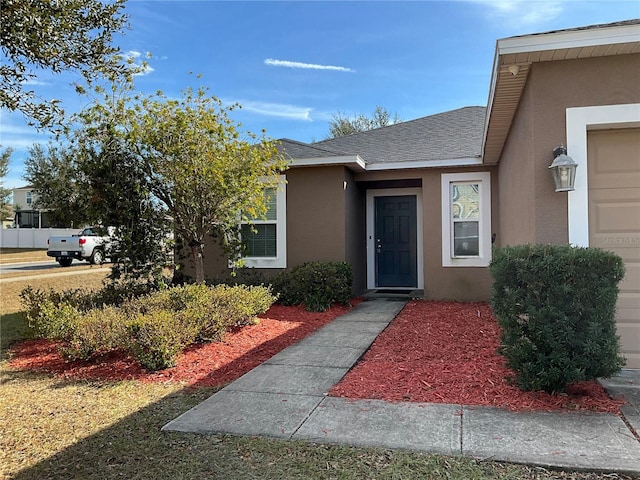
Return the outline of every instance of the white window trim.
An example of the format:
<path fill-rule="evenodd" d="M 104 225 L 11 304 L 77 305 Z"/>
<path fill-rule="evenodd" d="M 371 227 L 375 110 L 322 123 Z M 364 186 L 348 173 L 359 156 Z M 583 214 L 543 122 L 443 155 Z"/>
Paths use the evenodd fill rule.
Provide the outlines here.
<path fill-rule="evenodd" d="M 566 108 L 567 152 L 578 165 L 575 182 L 575 190 L 568 193 L 568 233 L 569 243 L 578 246 L 589 247 L 588 179 L 588 172 L 587 131 L 591 129 L 640 127 L 640 103 L 615 105 L 580 107 Z"/>
<path fill-rule="evenodd" d="M 375 259 L 375 198 L 386 196 L 399 196 L 412 195 L 416 196 L 416 200 L 417 256 L 417 289 L 424 289 L 424 253 L 423 230 L 423 215 L 422 192 L 422 188 L 397 188 L 395 189 L 375 189 L 367 190 L 366 195 L 366 232 L 367 262 L 367 289 L 374 289 L 378 288 L 376 284 Z"/>
<path fill-rule="evenodd" d="M 466 173 L 441 174 L 442 223 L 442 267 L 487 267 L 491 261 L 491 193 L 490 172 L 470 172 Z M 452 183 L 469 183 L 471 182 L 478 183 L 480 192 L 479 242 L 479 257 L 454 257 L 452 243 L 453 239 L 452 204 L 450 196 Z"/>
<path fill-rule="evenodd" d="M 276 245 L 277 257 L 243 257 L 244 266 L 251 268 L 286 268 L 287 264 L 287 235 L 286 228 L 287 224 L 286 219 L 286 175 L 280 175 L 276 191 L 276 209 L 277 213 L 276 226 Z M 256 221 L 256 224 L 261 223 L 272 223 Z"/>

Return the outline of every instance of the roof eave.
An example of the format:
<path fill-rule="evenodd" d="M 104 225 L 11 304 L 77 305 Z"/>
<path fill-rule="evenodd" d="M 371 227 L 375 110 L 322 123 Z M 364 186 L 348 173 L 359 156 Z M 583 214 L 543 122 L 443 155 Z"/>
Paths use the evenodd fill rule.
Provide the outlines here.
<path fill-rule="evenodd" d="M 331 166 L 345 166 L 355 171 L 362 171 L 366 170 L 366 162 L 358 155 L 348 155 L 344 156 L 333 156 L 309 158 L 295 158 L 289 163 L 289 167 L 308 167 Z"/>
<path fill-rule="evenodd" d="M 422 160 L 389 162 L 383 162 L 371 164 L 367 164 L 366 171 L 395 170 L 417 169 L 432 168 L 455 167 L 477 166 L 482 164 L 482 159 L 479 155 L 472 157 L 463 157 L 451 159 Z"/>
<path fill-rule="evenodd" d="M 601 26 L 592 28 L 578 29 L 545 33 L 503 39 L 497 40 L 490 87 L 482 150 L 484 163 L 489 165 L 498 163 L 512 122 L 524 89 L 531 66 L 535 62 L 596 57 L 609 55 L 635 53 L 640 52 L 640 24 Z"/>

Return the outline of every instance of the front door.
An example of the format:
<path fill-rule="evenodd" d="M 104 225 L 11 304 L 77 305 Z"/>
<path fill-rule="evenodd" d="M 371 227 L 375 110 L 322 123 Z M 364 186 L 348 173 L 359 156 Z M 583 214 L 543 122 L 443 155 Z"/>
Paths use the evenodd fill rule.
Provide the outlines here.
<path fill-rule="evenodd" d="M 385 196 L 375 197 L 375 253 L 376 287 L 417 287 L 417 244 L 416 195 L 407 195 L 405 196 Z"/>

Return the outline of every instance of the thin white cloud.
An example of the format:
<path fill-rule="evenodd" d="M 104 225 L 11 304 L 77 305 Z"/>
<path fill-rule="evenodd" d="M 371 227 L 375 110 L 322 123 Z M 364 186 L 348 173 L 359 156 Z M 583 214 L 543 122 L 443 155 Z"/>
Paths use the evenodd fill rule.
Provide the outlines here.
<path fill-rule="evenodd" d="M 490 15 L 500 20 L 507 20 L 513 24 L 520 26 L 533 26 L 546 23 L 558 17 L 564 10 L 563 1 L 554 0 L 466 0 L 472 3 L 482 4 L 487 7 Z"/>
<path fill-rule="evenodd" d="M 149 74 L 153 72 L 154 68 L 150 66 L 148 62 L 151 57 L 150 53 L 148 51 L 144 56 L 145 61 L 142 59 L 143 55 L 142 53 L 136 50 L 130 50 L 124 55 L 128 60 L 132 61 L 133 68 L 137 68 L 138 70 L 135 74 L 135 76 L 144 76 Z"/>
<path fill-rule="evenodd" d="M 238 100 L 240 101 L 226 102 L 224 103 L 237 103 L 241 105 L 242 110 L 261 115 L 302 121 L 314 121 L 311 117 L 312 108 L 306 107 L 301 107 L 293 105 L 256 101 L 248 101 Z"/>
<path fill-rule="evenodd" d="M 42 86 L 51 85 L 51 83 L 50 82 L 46 82 L 34 79 L 29 79 L 23 83 L 23 85 L 38 86 Z"/>
<path fill-rule="evenodd" d="M 347 67 L 327 65 L 314 64 L 292 61 L 284 60 L 280 60 L 268 58 L 264 60 L 265 64 L 270 66 L 292 68 L 301 69 L 324 70 L 346 72 L 355 72 L 355 70 Z"/>

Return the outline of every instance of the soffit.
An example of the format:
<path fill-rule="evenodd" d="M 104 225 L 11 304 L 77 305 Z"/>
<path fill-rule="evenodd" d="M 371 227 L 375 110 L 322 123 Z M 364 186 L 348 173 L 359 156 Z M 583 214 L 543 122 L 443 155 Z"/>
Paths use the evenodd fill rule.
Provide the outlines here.
<path fill-rule="evenodd" d="M 484 164 L 496 164 L 499 160 L 524 88 L 532 64 L 537 62 L 556 61 L 640 53 L 640 24 L 633 23 L 624 25 L 604 26 L 555 32 L 503 39 L 497 42 L 488 109 L 486 120 L 483 150 Z"/>

